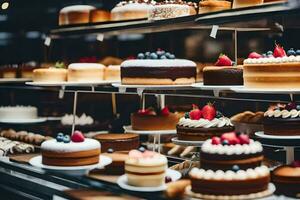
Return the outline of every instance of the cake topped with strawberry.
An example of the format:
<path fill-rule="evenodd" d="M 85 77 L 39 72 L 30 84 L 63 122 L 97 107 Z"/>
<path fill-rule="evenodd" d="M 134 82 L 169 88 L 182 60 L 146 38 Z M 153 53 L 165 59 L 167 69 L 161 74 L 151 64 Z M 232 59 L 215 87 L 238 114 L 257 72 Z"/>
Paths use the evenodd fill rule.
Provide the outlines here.
<path fill-rule="evenodd" d="M 220 55 L 214 66 L 208 66 L 204 67 L 203 72 L 203 79 L 204 85 L 243 85 L 243 70 L 242 66 L 234 66 L 233 67 L 234 63 L 228 56 L 224 54 L 220 54 Z"/>
<path fill-rule="evenodd" d="M 131 125 L 133 130 L 144 130 L 148 131 L 155 130 L 175 130 L 180 117 L 181 117 L 181 113 L 175 112 L 170 111 L 169 107 L 167 106 L 161 109 L 155 109 L 151 107 L 150 108 L 142 109 L 138 110 L 136 113 L 132 113 L 131 116 Z"/>
<path fill-rule="evenodd" d="M 201 109 L 196 105 L 193 105 L 193 109 L 189 112 L 185 113 L 185 116 L 180 119 L 177 125 L 177 131 L 178 139 L 183 140 L 191 141 L 204 140 L 213 136 L 217 136 L 223 133 L 234 130 L 234 128 L 229 118 L 225 117 L 221 112 L 217 110 L 213 104 L 209 103 Z"/>
<path fill-rule="evenodd" d="M 42 162 L 44 165 L 59 166 L 78 166 L 91 165 L 99 163 L 100 148 L 100 144 L 97 140 L 85 138 L 81 131 L 75 131 L 71 137 L 62 133 L 58 133 L 56 139 L 46 141 L 41 144 Z"/>

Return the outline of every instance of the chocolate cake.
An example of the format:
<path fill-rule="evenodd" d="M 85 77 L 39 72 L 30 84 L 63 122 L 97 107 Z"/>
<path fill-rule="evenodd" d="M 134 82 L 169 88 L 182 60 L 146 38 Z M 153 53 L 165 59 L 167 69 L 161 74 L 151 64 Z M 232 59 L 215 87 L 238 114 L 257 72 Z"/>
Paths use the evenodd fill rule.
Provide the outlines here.
<path fill-rule="evenodd" d="M 204 85 L 243 85 L 243 68 L 239 66 L 237 67 L 225 66 L 221 67 L 217 66 L 208 66 L 203 68 L 203 79 Z"/>

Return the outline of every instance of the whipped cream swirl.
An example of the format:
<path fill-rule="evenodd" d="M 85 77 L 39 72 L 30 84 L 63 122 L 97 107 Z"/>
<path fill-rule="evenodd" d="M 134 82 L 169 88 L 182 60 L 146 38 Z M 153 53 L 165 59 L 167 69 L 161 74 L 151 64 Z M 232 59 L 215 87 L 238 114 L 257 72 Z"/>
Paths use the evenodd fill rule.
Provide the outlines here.
<path fill-rule="evenodd" d="M 300 111 L 299 111 L 295 109 L 293 109 L 289 111 L 285 109 L 283 110 L 269 110 L 264 113 L 265 118 L 266 117 L 283 118 L 295 118 L 300 117 Z"/>
<path fill-rule="evenodd" d="M 300 56 L 296 56 L 292 55 L 291 56 L 279 57 L 276 58 L 272 57 L 268 58 L 248 58 L 244 60 L 244 64 L 259 64 L 276 63 L 289 63 L 294 62 L 292 63 L 299 62 L 300 62 Z"/>
<path fill-rule="evenodd" d="M 250 143 L 241 145 L 242 144 L 230 145 L 224 145 L 220 144 L 216 145 L 212 144 L 212 140 L 210 139 L 205 141 L 201 148 L 201 151 L 207 153 L 211 154 L 228 155 L 232 155 L 251 154 L 255 154 L 263 151 L 263 148 L 260 142 L 250 139 Z"/>
<path fill-rule="evenodd" d="M 210 121 L 211 120 L 204 119 L 202 118 L 198 120 L 193 120 L 188 118 L 184 118 L 184 117 L 179 120 L 178 125 L 186 127 L 195 128 L 207 128 L 218 127 L 218 128 L 226 126 L 233 126 L 229 118 L 225 117 L 218 118 L 214 118 L 214 119 Z"/>

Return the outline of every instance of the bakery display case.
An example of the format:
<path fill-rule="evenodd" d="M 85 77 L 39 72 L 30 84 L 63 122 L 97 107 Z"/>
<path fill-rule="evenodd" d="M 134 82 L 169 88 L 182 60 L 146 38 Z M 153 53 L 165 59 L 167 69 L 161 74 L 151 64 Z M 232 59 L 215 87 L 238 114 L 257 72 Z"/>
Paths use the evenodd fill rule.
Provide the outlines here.
<path fill-rule="evenodd" d="M 223 1 L 207 0 L 187 2 L 183 1 L 148 1 L 85 2 L 57 2 L 41 5 L 49 18 L 49 22 L 31 25 L 24 23 L 20 28 L 0 29 L 0 46 L 2 40 L 1 31 L 21 32 L 36 29 L 44 35 L 38 41 L 42 48 L 32 45 L 33 53 L 23 51 L 21 58 L 1 58 L 0 79 L 0 169 L 0 189 L 6 199 L 92 199 L 97 198 L 132 199 L 300 199 L 299 175 L 300 141 L 299 127 L 300 105 L 298 98 L 300 91 L 298 80 L 300 55 L 298 47 L 300 1 L 296 0 L 282 1 Z M 16 8 L 12 6 L 4 15 L 13 15 Z M 29 62 L 35 55 L 37 62 Z M 8 45 L 6 54 L 12 54 Z"/>

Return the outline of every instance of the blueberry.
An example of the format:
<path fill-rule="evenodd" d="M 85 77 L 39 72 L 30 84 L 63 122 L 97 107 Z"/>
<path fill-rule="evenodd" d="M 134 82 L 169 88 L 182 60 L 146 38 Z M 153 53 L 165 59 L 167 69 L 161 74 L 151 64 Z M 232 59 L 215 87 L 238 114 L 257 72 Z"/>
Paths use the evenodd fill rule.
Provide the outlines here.
<path fill-rule="evenodd" d="M 169 57 L 169 59 L 175 59 L 175 55 L 173 54 L 172 53 Z"/>
<path fill-rule="evenodd" d="M 298 110 L 300 110 L 300 105 L 297 105 L 296 108 Z"/>
<path fill-rule="evenodd" d="M 145 57 L 146 56 L 142 53 L 139 53 L 137 57 L 139 59 L 144 59 Z"/>
<path fill-rule="evenodd" d="M 145 152 L 146 149 L 145 148 L 141 146 L 138 150 L 141 152 Z"/>
<path fill-rule="evenodd" d="M 168 59 L 169 58 L 171 54 L 168 52 L 166 52 L 165 55 Z"/>
<path fill-rule="evenodd" d="M 57 134 L 56 141 L 59 142 L 63 142 L 64 136 L 58 135 Z"/>
<path fill-rule="evenodd" d="M 273 55 L 273 52 L 271 51 L 269 51 L 265 54 L 269 55 Z"/>
<path fill-rule="evenodd" d="M 64 134 L 60 132 L 60 133 L 57 134 L 57 136 L 62 136 L 63 138 Z"/>
<path fill-rule="evenodd" d="M 233 165 L 232 170 L 232 171 L 236 172 L 240 170 L 240 167 L 237 165 Z"/>
<path fill-rule="evenodd" d="M 227 140 L 223 140 L 222 145 L 229 145 L 229 141 Z"/>
<path fill-rule="evenodd" d="M 289 49 L 287 52 L 287 56 L 289 56 L 294 55 L 295 57 L 296 53 L 293 48 Z"/>
<path fill-rule="evenodd" d="M 189 116 L 189 112 L 186 112 L 184 116 L 186 119 L 191 118 Z"/>
<path fill-rule="evenodd" d="M 111 148 L 109 148 L 108 150 L 107 148 L 107 153 L 113 153 L 115 151 Z"/>
<path fill-rule="evenodd" d="M 65 143 L 69 143 L 70 141 L 70 136 L 69 135 L 65 135 L 63 138 L 63 142 Z"/>
<path fill-rule="evenodd" d="M 162 59 L 166 59 L 168 58 L 164 55 L 163 55 L 159 58 Z"/>
<path fill-rule="evenodd" d="M 172 182 L 172 178 L 170 176 L 166 176 L 165 179 L 165 183 L 167 183 Z"/>
<path fill-rule="evenodd" d="M 158 57 L 156 53 L 151 53 L 150 56 L 151 59 L 158 59 Z"/>
<path fill-rule="evenodd" d="M 266 54 L 262 54 L 262 58 L 263 56 L 264 58 L 268 56 Z"/>
<path fill-rule="evenodd" d="M 299 49 L 296 51 L 296 55 L 300 55 L 300 51 Z"/>

